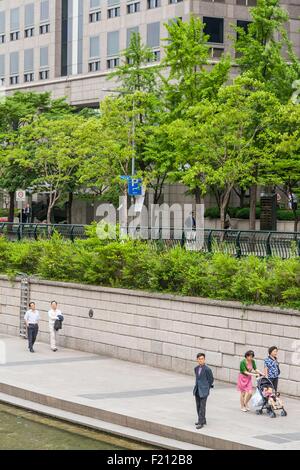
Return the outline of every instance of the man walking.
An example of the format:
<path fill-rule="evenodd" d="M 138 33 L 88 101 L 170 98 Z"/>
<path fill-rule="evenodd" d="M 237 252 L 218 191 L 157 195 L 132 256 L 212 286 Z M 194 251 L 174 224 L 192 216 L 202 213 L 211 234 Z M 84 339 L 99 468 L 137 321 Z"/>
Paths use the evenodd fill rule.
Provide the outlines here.
<path fill-rule="evenodd" d="M 200 429 L 207 424 L 206 419 L 206 404 L 211 388 L 213 388 L 214 379 L 213 374 L 210 368 L 206 365 L 205 360 L 205 353 L 198 353 L 197 358 L 198 366 L 195 367 L 195 380 L 196 378 L 195 386 L 193 392 L 194 396 L 195 396 L 198 419 L 197 423 L 195 423 L 196 429 Z"/>
<path fill-rule="evenodd" d="M 28 333 L 28 347 L 29 351 L 33 353 L 34 351 L 33 347 L 37 337 L 38 331 L 38 324 L 40 317 L 39 313 L 36 309 L 35 303 L 31 301 L 29 305 L 29 309 L 26 313 L 24 317 Z"/>

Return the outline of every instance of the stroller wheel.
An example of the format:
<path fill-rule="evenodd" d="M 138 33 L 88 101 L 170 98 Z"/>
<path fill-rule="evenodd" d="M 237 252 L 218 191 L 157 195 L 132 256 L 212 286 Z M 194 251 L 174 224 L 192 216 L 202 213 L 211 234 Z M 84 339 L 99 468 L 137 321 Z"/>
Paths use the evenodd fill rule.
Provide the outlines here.
<path fill-rule="evenodd" d="M 269 415 L 271 419 L 272 418 L 276 418 L 276 415 L 274 411 L 271 411 Z"/>
<path fill-rule="evenodd" d="M 287 412 L 283 409 L 281 412 L 281 416 L 287 416 Z"/>
<path fill-rule="evenodd" d="M 261 410 L 256 410 L 256 414 L 258 415 L 262 415 L 263 413 L 263 411 Z"/>

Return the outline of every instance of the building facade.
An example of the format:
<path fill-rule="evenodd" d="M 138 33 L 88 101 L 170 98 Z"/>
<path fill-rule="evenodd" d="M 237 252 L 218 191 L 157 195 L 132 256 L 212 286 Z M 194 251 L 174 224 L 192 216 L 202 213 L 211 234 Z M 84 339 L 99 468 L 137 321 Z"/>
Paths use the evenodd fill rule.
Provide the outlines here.
<path fill-rule="evenodd" d="M 154 51 L 154 60 L 159 61 L 162 54 L 162 40 L 167 36 L 165 24 L 177 17 L 187 20 L 192 13 L 202 18 L 206 25 L 206 32 L 210 35 L 212 60 L 217 60 L 224 51 L 232 53 L 229 35 L 234 34 L 232 25 L 246 26 L 250 18 L 248 9 L 255 4 L 257 0 L 23 0 L 0 0 L 0 95 L 10 94 L 17 90 L 28 91 L 51 91 L 54 97 L 66 97 L 71 104 L 81 106 L 96 106 L 106 93 L 105 89 L 113 87 L 112 83 L 107 84 L 107 74 L 120 63 L 120 52 L 125 49 L 133 32 L 139 31 L 143 40 Z M 300 55 L 300 0 L 282 0 L 282 5 L 286 7 L 291 17 L 288 27 L 288 31 L 296 51 Z"/>

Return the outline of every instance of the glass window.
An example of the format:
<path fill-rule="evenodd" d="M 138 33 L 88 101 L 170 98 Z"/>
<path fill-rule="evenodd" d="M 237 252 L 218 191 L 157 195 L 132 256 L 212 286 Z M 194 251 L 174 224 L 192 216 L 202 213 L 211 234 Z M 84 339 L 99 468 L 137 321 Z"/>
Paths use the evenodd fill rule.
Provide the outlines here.
<path fill-rule="evenodd" d="M 107 55 L 109 56 L 118 55 L 119 53 L 119 31 L 116 31 L 112 32 L 108 32 L 107 35 Z"/>
<path fill-rule="evenodd" d="M 100 7 L 101 1 L 102 0 L 90 0 L 90 9 L 92 9 Z"/>
<path fill-rule="evenodd" d="M 95 11 L 97 12 L 93 12 L 89 14 L 89 21 L 90 23 L 94 23 L 100 21 L 101 19 L 101 11 Z"/>
<path fill-rule="evenodd" d="M 91 37 L 90 38 L 90 51 L 89 56 L 90 58 L 99 57 L 100 55 L 100 37 L 98 36 L 93 36 Z"/>
<path fill-rule="evenodd" d="M 204 32 L 209 35 L 209 42 L 218 43 L 223 43 L 224 41 L 224 19 L 222 18 L 208 17 L 203 17 L 204 28 Z"/>
<path fill-rule="evenodd" d="M 34 25 L 34 4 L 32 3 L 30 4 L 25 5 L 25 18 L 24 23 L 25 29 Z"/>
<path fill-rule="evenodd" d="M 237 20 L 237 26 L 241 28 L 246 32 L 248 31 L 248 28 L 251 23 L 251 21 Z M 238 38 L 238 34 L 237 32 L 237 36 Z"/>
<path fill-rule="evenodd" d="M 11 52 L 10 55 L 10 75 L 18 75 L 19 71 L 19 52 Z"/>
<path fill-rule="evenodd" d="M 0 77 L 4 77 L 5 75 L 5 56 L 6 55 L 2 54 L 0 56 Z"/>
<path fill-rule="evenodd" d="M 24 50 L 24 72 L 32 72 L 34 69 L 34 49 L 28 49 Z"/>
<path fill-rule="evenodd" d="M 118 5 L 120 4 L 120 0 L 107 0 L 107 4 L 110 8 L 110 6 Z"/>
<path fill-rule="evenodd" d="M 0 11 L 0 34 L 4 34 L 5 32 L 5 11 Z"/>
<path fill-rule="evenodd" d="M 139 33 L 139 28 L 137 25 L 136 27 L 128 28 L 127 30 L 127 34 L 126 47 L 128 47 L 130 43 L 130 39 L 132 34 L 137 33 Z"/>
<path fill-rule="evenodd" d="M 20 10 L 19 8 L 15 8 L 10 10 L 10 31 L 15 31 L 19 30 L 19 24 Z"/>
<path fill-rule="evenodd" d="M 150 47 L 159 47 L 160 45 L 160 22 L 154 22 L 156 23 L 151 23 L 147 25 L 147 46 Z"/>
<path fill-rule="evenodd" d="M 40 50 L 40 67 L 47 67 L 49 65 L 48 62 L 48 46 L 44 47 L 41 47 Z"/>
<path fill-rule="evenodd" d="M 112 8 L 108 9 L 108 18 L 112 18 L 119 17 L 120 15 L 120 7 L 114 7 L 116 8 Z"/>
<path fill-rule="evenodd" d="M 161 6 L 161 0 L 147 0 L 147 5 L 148 9 L 153 9 Z"/>
<path fill-rule="evenodd" d="M 49 20 L 49 1 L 47 0 L 41 0 L 40 7 L 40 20 L 41 22 Z"/>
<path fill-rule="evenodd" d="M 127 12 L 128 14 L 135 13 L 140 11 L 140 2 L 133 2 L 135 3 L 131 3 L 127 5 Z"/>

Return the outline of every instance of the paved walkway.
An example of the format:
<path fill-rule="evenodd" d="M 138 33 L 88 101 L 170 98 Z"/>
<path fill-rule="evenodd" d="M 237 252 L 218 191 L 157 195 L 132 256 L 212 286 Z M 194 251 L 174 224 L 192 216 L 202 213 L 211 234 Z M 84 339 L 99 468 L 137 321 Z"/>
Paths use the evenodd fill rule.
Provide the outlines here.
<path fill-rule="evenodd" d="M 209 399 L 207 417 L 208 425 L 200 431 L 195 430 L 195 407 L 192 395 L 193 377 L 101 356 L 65 349 L 53 353 L 46 344 L 36 343 L 36 354 L 28 353 L 24 339 L 0 335 L 0 392 L 14 394 L 23 398 L 103 420 L 155 434 L 184 441 L 195 445 L 216 448 L 300 449 L 300 400 L 284 398 L 289 416 L 272 419 L 266 416 L 257 416 L 254 412 L 242 413 L 239 409 L 239 396 L 234 386 L 218 382 Z M 2 364 L 1 352 L 6 351 L 6 362 Z"/>

